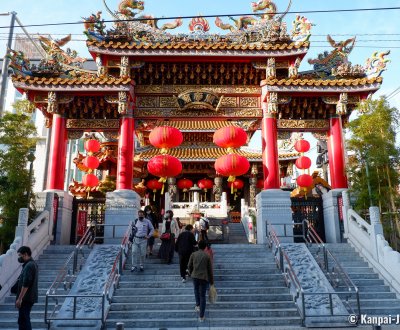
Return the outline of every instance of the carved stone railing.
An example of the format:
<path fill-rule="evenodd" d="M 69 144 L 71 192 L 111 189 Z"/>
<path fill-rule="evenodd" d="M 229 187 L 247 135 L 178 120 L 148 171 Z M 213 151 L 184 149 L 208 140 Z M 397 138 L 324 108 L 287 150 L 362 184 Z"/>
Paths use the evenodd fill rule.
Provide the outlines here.
<path fill-rule="evenodd" d="M 400 253 L 392 249 L 384 238 L 382 225 L 380 221 L 379 207 L 369 207 L 370 217 L 370 225 L 354 211 L 350 207 L 348 192 L 344 190 L 343 195 L 343 208 L 342 206 L 344 221 L 344 237 L 348 239 L 349 243 L 355 247 L 358 251 L 393 288 L 400 294 Z"/>
<path fill-rule="evenodd" d="M 21 265 L 17 260 L 17 250 L 23 245 L 31 247 L 32 252 L 32 256 L 34 259 L 41 254 L 53 238 L 53 203 L 54 193 L 46 193 L 46 201 L 44 209 L 29 226 L 28 223 L 28 214 L 29 210 L 26 208 L 19 209 L 19 217 L 14 240 L 9 249 L 6 253 L 0 256 L 0 284 L 2 287 L 0 291 L 0 302 L 10 293 L 10 288 L 16 281 L 20 273 Z"/>

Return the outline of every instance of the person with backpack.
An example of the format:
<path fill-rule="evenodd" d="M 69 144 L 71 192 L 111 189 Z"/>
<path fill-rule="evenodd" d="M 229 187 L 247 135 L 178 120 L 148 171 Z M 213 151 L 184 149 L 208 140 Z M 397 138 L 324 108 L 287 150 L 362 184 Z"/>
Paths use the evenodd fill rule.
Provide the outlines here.
<path fill-rule="evenodd" d="M 154 232 L 154 228 L 150 220 L 145 218 L 144 211 L 140 210 L 138 212 L 138 217 L 131 225 L 131 233 L 129 239 L 132 244 L 132 265 L 131 272 L 135 272 L 139 269 L 140 271 L 144 271 L 144 263 L 146 254 L 147 246 L 147 240 L 152 237 Z"/>
<path fill-rule="evenodd" d="M 207 233 L 209 228 L 209 221 L 203 214 L 201 218 L 200 219 L 200 223 L 199 221 L 201 234 L 200 236 L 200 240 L 203 240 L 208 243 L 208 237 Z"/>

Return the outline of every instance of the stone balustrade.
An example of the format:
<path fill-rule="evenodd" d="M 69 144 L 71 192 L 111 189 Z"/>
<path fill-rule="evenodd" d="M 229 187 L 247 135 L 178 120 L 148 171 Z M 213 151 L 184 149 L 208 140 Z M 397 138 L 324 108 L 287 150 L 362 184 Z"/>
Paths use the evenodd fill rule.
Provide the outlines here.
<path fill-rule="evenodd" d="M 10 289 L 16 281 L 20 273 L 21 265 L 17 260 L 17 251 L 21 246 L 25 245 L 30 247 L 32 251 L 32 256 L 34 259 L 41 254 L 53 238 L 53 203 L 54 193 L 46 193 L 46 203 L 45 208 L 36 218 L 32 223 L 28 225 L 28 214 L 29 210 L 26 208 L 19 209 L 19 213 L 18 224 L 16 228 L 15 236 L 14 240 L 9 249 L 6 253 L 0 256 L 0 284 L 2 287 L 0 291 L 0 302 L 10 293 Z"/>
<path fill-rule="evenodd" d="M 344 236 L 361 254 L 400 295 L 400 253 L 392 249 L 384 238 L 382 225 L 380 221 L 380 213 L 378 207 L 369 207 L 370 217 L 370 224 L 358 215 L 355 211 L 350 208 L 350 204 L 348 192 L 344 190 L 343 195 L 343 207 L 342 207 L 344 219 Z"/>

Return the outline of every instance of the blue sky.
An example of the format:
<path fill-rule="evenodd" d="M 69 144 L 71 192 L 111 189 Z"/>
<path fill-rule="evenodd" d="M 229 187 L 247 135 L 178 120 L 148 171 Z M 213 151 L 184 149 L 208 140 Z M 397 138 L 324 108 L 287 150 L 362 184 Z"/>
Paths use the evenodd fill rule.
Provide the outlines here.
<path fill-rule="evenodd" d="M 384 80 L 382 87 L 376 96 L 390 93 L 400 86 L 400 48 L 395 48 L 400 46 L 400 10 L 382 11 L 343 12 L 333 13 L 303 13 L 315 25 L 312 31 L 311 48 L 302 65 L 300 70 L 308 70 L 312 68 L 307 62 L 307 58 L 315 58 L 317 54 L 326 50 L 332 50 L 326 39 L 326 35 L 331 34 L 334 40 L 344 40 L 353 36 L 357 36 L 357 43 L 349 58 L 353 64 L 364 64 L 366 59 L 376 50 L 381 51 L 391 49 L 389 69 L 383 74 Z M 16 11 L 21 22 L 26 25 L 33 24 L 68 22 L 75 22 L 99 10 L 103 11 L 103 18 L 111 19 L 104 7 L 102 0 L 50 0 L 15 0 L 9 1 L 1 0 L 0 5 L 0 13 Z M 251 0 L 146 0 L 144 13 L 153 15 L 157 17 L 223 14 L 238 14 L 251 12 Z M 342 9 L 385 7 L 393 7 L 400 6 L 400 0 L 337 0 L 333 1 L 321 0 L 293 0 L 291 12 L 285 19 L 290 30 L 295 13 L 304 11 Z M 40 27 L 26 27 L 30 33 L 53 34 L 55 38 L 59 38 L 69 33 L 73 33 L 73 39 L 84 40 L 83 32 L 83 25 L 71 25 Z M 67 46 L 76 49 L 81 56 L 89 56 L 84 41 L 72 41 Z M 0 32 L 0 56 L 4 56 L 6 40 L 8 29 L 2 28 Z M 275 0 L 279 10 L 283 11 L 287 6 L 289 0 Z M 120 0 L 107 0 L 107 4 L 111 9 L 116 10 Z M 391 104 L 400 108 L 400 94 L 390 99 Z M 6 16 L 0 16 L 0 26 L 8 26 L 10 18 Z M 187 27 L 189 20 L 185 20 L 181 32 L 188 31 Z M 220 31 L 213 27 L 214 19 L 210 19 L 210 25 L 214 32 Z M 23 32 L 18 27 L 14 32 Z M 107 28 L 111 28 L 111 23 L 107 23 Z"/>

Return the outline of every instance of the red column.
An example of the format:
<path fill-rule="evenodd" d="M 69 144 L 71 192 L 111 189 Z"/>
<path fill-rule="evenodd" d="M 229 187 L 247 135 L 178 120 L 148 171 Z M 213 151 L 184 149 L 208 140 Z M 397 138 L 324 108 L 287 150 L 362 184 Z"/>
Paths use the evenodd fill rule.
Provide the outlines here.
<path fill-rule="evenodd" d="M 50 150 L 48 170 L 47 179 L 47 189 L 64 190 L 65 169 L 66 163 L 67 134 L 66 131 L 66 118 L 65 118 L 58 114 L 54 114 L 52 122 L 52 132 Z"/>
<path fill-rule="evenodd" d="M 122 116 L 120 123 L 120 130 L 118 146 L 118 158 L 117 169 L 116 188 L 117 190 L 126 189 L 132 189 L 133 169 L 134 143 L 134 119 L 130 116 Z"/>
<path fill-rule="evenodd" d="M 342 119 L 339 115 L 335 115 L 330 118 L 330 124 L 328 134 L 328 149 L 329 165 L 330 173 L 331 185 L 333 189 L 344 188 L 348 188 L 347 179 L 345 169 L 345 156 L 344 158 L 345 149 L 343 137 L 342 123 Z"/>
<path fill-rule="evenodd" d="M 264 114 L 264 118 L 262 120 L 262 156 L 264 179 L 264 189 L 280 189 L 279 164 L 278 156 L 277 135 L 277 120 L 274 114 Z"/>

